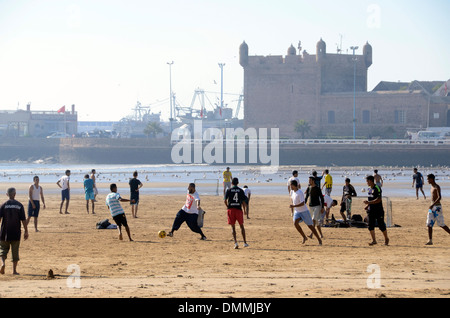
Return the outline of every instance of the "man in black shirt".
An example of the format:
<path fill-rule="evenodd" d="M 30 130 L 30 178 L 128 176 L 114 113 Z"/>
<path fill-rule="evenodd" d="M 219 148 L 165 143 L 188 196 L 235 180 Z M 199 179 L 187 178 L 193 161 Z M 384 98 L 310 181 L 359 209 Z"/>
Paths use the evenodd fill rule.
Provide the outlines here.
<path fill-rule="evenodd" d="M 139 179 L 137 179 L 138 175 L 138 171 L 134 171 L 133 175 L 133 179 L 132 177 L 129 182 L 130 190 L 130 203 L 132 210 L 132 216 L 133 218 L 137 218 L 138 207 L 139 201 L 139 190 L 143 185 Z M 135 200 L 132 203 L 131 200 Z"/>
<path fill-rule="evenodd" d="M 385 239 L 385 245 L 389 245 L 389 239 L 387 233 L 386 225 L 384 219 L 384 211 L 382 203 L 382 193 L 381 188 L 377 185 L 375 185 L 375 180 L 373 176 L 366 176 L 367 185 L 369 186 L 368 196 L 368 200 L 364 201 L 365 207 L 368 213 L 369 225 L 369 230 L 372 238 L 372 242 L 368 244 L 371 246 L 377 244 L 374 228 L 376 223 L 383 234 Z"/>
<path fill-rule="evenodd" d="M 309 204 L 310 212 L 312 216 L 313 220 L 314 226 L 317 226 L 318 233 L 320 234 L 321 238 L 323 238 L 323 235 L 321 231 L 321 223 L 323 222 L 324 212 L 325 214 L 323 194 L 320 187 L 316 184 L 314 176 L 309 176 L 309 185 L 306 191 L 305 196 L 305 203 L 307 203 L 310 198 Z M 313 234 L 312 232 L 309 237 L 312 238 Z"/>
<path fill-rule="evenodd" d="M 17 266 L 19 259 L 19 249 L 21 233 L 21 227 L 20 223 L 22 223 L 24 230 L 24 239 L 28 239 L 28 232 L 26 218 L 24 208 L 22 204 L 15 200 L 16 191 L 15 188 L 10 188 L 6 191 L 9 198 L 0 208 L 0 220 L 1 224 L 0 231 L 0 253 L 2 264 L 0 270 L 0 274 L 5 274 L 5 262 L 8 253 L 11 247 L 12 252 L 13 270 L 13 275 L 18 275 L 17 270 Z"/>
<path fill-rule="evenodd" d="M 244 242 L 244 247 L 248 247 L 246 240 L 245 230 L 244 226 L 242 205 L 246 205 L 247 198 L 244 192 L 244 190 L 238 187 L 239 182 L 237 178 L 232 178 L 232 187 L 226 191 L 224 203 L 227 208 L 228 224 L 231 225 L 233 238 L 235 243 L 235 249 L 237 249 L 238 245 L 236 237 L 236 232 L 235 225 L 236 221 L 239 223 Z"/>

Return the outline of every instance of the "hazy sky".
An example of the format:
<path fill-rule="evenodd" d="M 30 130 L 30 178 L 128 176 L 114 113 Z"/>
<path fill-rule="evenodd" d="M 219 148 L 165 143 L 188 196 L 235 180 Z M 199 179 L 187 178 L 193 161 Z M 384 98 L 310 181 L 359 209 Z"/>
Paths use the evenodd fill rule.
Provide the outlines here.
<path fill-rule="evenodd" d="M 153 112 L 162 112 L 163 118 L 169 118 L 169 62 L 174 61 L 172 68 L 172 88 L 181 106 L 190 106 L 196 88 L 207 90 L 209 100 L 214 103 L 220 95 L 220 69 L 217 63 L 224 63 L 224 102 L 234 108 L 243 87 L 243 70 L 239 63 L 239 45 L 245 40 L 249 46 L 249 55 L 285 55 L 289 46 L 302 40 L 302 48 L 315 55 L 316 42 L 322 38 L 327 44 L 327 51 L 334 53 L 342 38 L 342 48 L 344 53 L 353 45 L 359 46 L 358 54 L 367 40 L 373 47 L 373 63 L 368 72 L 368 90 L 373 89 L 380 81 L 445 80 L 450 79 L 450 42 L 448 37 L 450 1 L 388 0 L 377 1 L 353 0 L 330 1 L 280 0 L 274 1 L 258 0 L 167 0 L 163 1 L 143 0 L 114 1 L 110 0 L 0 0 L 0 110 L 26 109 L 26 103 L 31 102 L 32 110 L 55 110 L 75 104 L 80 120 L 118 120 L 131 113 L 138 99 L 143 105 L 151 105 Z"/>

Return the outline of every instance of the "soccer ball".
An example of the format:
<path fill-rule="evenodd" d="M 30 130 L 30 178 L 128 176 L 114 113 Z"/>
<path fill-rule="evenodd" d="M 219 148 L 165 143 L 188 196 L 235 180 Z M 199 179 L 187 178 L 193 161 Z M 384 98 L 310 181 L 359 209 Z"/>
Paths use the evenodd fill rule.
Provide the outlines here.
<path fill-rule="evenodd" d="M 161 238 L 165 238 L 166 236 L 166 232 L 163 230 L 162 230 L 158 232 L 158 236 Z"/>
<path fill-rule="evenodd" d="M 366 190 L 367 189 L 363 188 L 362 187 L 361 192 L 365 193 L 363 192 L 366 192 Z"/>

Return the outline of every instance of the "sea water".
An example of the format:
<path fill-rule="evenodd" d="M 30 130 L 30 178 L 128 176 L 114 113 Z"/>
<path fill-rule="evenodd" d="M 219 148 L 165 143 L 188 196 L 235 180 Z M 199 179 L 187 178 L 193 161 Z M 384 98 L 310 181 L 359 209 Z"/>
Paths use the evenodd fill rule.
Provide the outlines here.
<path fill-rule="evenodd" d="M 138 178 L 145 186 L 139 191 L 143 194 L 178 194 L 185 193 L 189 182 L 196 182 L 199 193 L 208 194 L 222 194 L 222 173 L 227 166 L 197 164 L 141 165 L 106 165 L 76 164 L 72 165 L 16 162 L 0 162 L 0 183 L 5 184 L 6 189 L 8 183 L 27 183 L 32 184 L 34 175 L 39 176 L 41 183 L 56 183 L 67 169 L 71 170 L 71 184 L 78 183 L 82 184 L 85 174 L 90 174 L 92 169 L 96 169 L 96 182 L 103 185 L 127 183 L 135 170 L 139 172 Z M 366 175 L 373 175 L 373 170 L 377 168 L 384 181 L 383 190 L 384 196 L 401 197 L 415 197 L 415 190 L 412 186 L 413 167 L 343 167 L 289 166 L 280 166 L 276 172 L 270 173 L 259 166 L 243 166 L 230 166 L 233 177 L 239 177 L 240 186 L 248 185 L 254 195 L 263 194 L 287 194 L 287 182 L 294 169 L 298 171 L 302 188 L 306 188 L 309 177 L 314 169 L 321 175 L 323 170 L 328 168 L 333 179 L 333 186 L 332 197 L 341 197 L 345 178 L 349 178 L 360 196 L 364 196 L 362 189 L 367 187 L 365 180 Z M 425 181 L 423 189 L 428 198 L 430 194 L 430 186 L 426 181 L 427 174 L 432 173 L 436 176 L 436 181 L 441 187 L 441 195 L 445 198 L 450 196 L 450 167 L 419 167 L 419 171 L 423 174 Z M 164 187 L 147 186 L 153 183 L 171 183 L 170 186 Z M 82 188 L 74 186 L 72 193 L 82 193 Z M 120 194 L 127 195 L 129 188 L 119 189 Z M 58 192 L 58 189 L 50 189 L 45 192 Z M 109 192 L 107 188 L 99 191 Z M 423 194 L 419 193 L 420 199 Z"/>

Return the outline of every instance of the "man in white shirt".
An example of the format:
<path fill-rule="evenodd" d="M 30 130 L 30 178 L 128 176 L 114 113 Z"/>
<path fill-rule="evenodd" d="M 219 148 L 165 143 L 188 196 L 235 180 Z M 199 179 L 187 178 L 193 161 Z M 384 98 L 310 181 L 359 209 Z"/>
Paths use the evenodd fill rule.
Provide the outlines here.
<path fill-rule="evenodd" d="M 309 211 L 305 203 L 304 195 L 302 191 L 298 187 L 297 180 L 292 180 L 290 185 L 291 187 L 291 199 L 292 201 L 290 207 L 294 211 L 293 215 L 293 219 L 294 225 L 298 232 L 302 235 L 303 239 L 303 244 L 306 242 L 307 238 L 302 229 L 299 223 L 303 221 L 309 228 L 316 237 L 318 239 L 319 245 L 322 245 L 322 241 L 317 232 L 313 224 L 313 220 L 312 219 Z"/>
<path fill-rule="evenodd" d="M 247 203 L 244 207 L 245 210 L 244 213 L 246 216 L 248 220 L 249 218 L 249 205 L 251 197 L 251 191 L 246 184 L 243 188 L 245 194 L 247 198 Z"/>
<path fill-rule="evenodd" d="M 65 175 L 58 180 L 56 184 L 61 188 L 61 197 L 60 214 L 62 214 L 62 208 L 64 204 L 64 201 L 66 201 L 65 210 L 65 214 L 69 214 L 68 209 L 70 198 L 70 174 L 71 174 L 70 170 L 65 170 Z"/>
<path fill-rule="evenodd" d="M 168 234 L 169 238 L 173 236 L 173 232 L 179 229 L 181 225 L 185 222 L 192 231 L 201 235 L 201 240 L 206 240 L 206 238 L 198 224 L 198 215 L 200 208 L 200 198 L 195 188 L 195 183 L 190 183 L 188 187 L 188 191 L 185 204 L 178 212 L 173 223 L 171 231 Z"/>
<path fill-rule="evenodd" d="M 325 213 L 322 215 L 321 220 L 322 225 L 325 217 L 326 215 L 326 221 L 328 224 L 329 215 L 331 208 L 337 205 L 338 204 L 337 200 L 332 199 L 329 195 L 325 194 L 324 197 L 324 203 Z"/>

